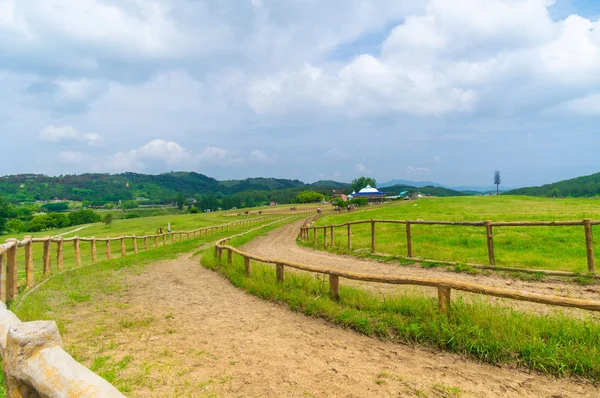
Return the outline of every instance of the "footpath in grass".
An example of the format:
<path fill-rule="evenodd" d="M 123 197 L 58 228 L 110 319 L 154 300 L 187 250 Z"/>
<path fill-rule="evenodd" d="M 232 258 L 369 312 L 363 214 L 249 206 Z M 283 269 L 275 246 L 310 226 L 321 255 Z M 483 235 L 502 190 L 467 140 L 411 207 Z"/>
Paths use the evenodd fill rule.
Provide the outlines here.
<path fill-rule="evenodd" d="M 147 265 L 157 262 L 176 258 L 182 253 L 187 253 L 205 245 L 232 234 L 230 230 L 211 236 L 187 240 L 143 252 L 109 260 L 105 260 L 83 268 L 69 271 L 53 277 L 26 296 L 20 297 L 9 306 L 22 321 L 45 320 L 55 320 L 64 339 L 69 342 L 68 328 L 69 316 L 81 305 L 92 305 L 110 296 L 117 304 L 129 287 L 123 281 L 133 273 L 141 273 Z M 139 380 L 123 376 L 128 372 L 132 358 L 126 357 L 115 360 L 104 353 L 111 343 L 105 342 L 98 347 L 98 356 L 91 358 L 79 357 L 77 346 L 67 346 L 66 350 L 78 360 L 105 379 L 112 383 L 121 391 L 127 395 Z M 126 328 L 144 328 L 143 320 L 131 325 L 121 325 Z M 2 385 L 0 397 L 6 394 Z M 101 340 L 100 335 L 89 338 Z M 119 311 L 118 304 L 114 310 Z"/>
<path fill-rule="evenodd" d="M 413 295 L 406 295 L 382 298 L 363 290 L 341 286 L 339 300 L 330 295 L 328 283 L 325 276 L 293 272 L 286 272 L 284 283 L 277 283 L 274 266 L 254 263 L 251 276 L 246 275 L 243 259 L 236 255 L 232 264 L 220 260 L 213 254 L 208 253 L 200 260 L 204 266 L 222 273 L 236 286 L 264 299 L 287 304 L 293 310 L 324 319 L 367 335 L 412 344 L 419 344 L 465 355 L 471 358 L 492 364 L 523 367 L 555 376 L 579 376 L 596 382 L 600 381 L 600 326 L 592 320 L 577 320 L 563 315 L 549 316 L 538 316 L 519 312 L 481 302 L 467 303 L 460 300 L 453 301 L 448 316 L 439 314 L 436 299 Z M 257 231 L 228 242 L 233 246 L 240 246 L 264 231 Z"/>
<path fill-rule="evenodd" d="M 555 199 L 509 196 L 489 197 L 424 198 L 414 201 L 401 201 L 362 212 L 325 216 L 317 221 L 315 225 L 329 225 L 362 220 L 379 219 L 447 221 L 538 221 L 581 220 L 585 218 L 600 219 L 600 201 L 593 199 Z M 493 227 L 496 266 L 554 270 L 587 273 L 587 263 L 584 226 L 569 226 L 539 227 Z M 419 225 L 411 225 L 413 256 L 428 259 L 466 263 L 488 264 L 486 232 L 484 227 Z M 407 256 L 407 244 L 405 224 L 376 224 L 376 252 L 403 256 Z M 371 250 L 371 224 L 352 225 L 352 255 Z M 335 253 L 347 253 L 347 230 L 345 226 L 335 229 Z M 595 253 L 600 253 L 600 225 L 592 227 L 596 237 L 594 244 Z M 323 249 L 323 234 L 321 229 L 314 248 Z M 313 242 L 312 230 L 309 241 Z"/>

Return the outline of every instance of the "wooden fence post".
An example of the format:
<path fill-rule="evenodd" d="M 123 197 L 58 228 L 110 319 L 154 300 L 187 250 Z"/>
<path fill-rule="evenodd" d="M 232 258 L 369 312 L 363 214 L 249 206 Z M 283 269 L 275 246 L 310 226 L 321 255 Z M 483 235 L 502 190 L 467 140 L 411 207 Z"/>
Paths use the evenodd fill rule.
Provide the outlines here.
<path fill-rule="evenodd" d="M 277 263 L 276 265 L 276 269 L 277 281 L 279 282 L 283 282 L 284 280 L 284 265 L 282 264 Z"/>
<path fill-rule="evenodd" d="M 137 254 L 138 252 L 137 238 L 134 234 L 132 239 L 133 247 L 134 254 Z"/>
<path fill-rule="evenodd" d="M 110 260 L 112 257 L 111 248 L 111 244 L 110 237 L 107 237 L 106 244 L 106 256 L 107 260 Z"/>
<path fill-rule="evenodd" d="M 50 236 L 47 236 L 43 239 L 45 239 L 43 243 L 43 273 L 44 277 L 50 275 L 51 271 L 51 263 L 50 242 Z"/>
<path fill-rule="evenodd" d="M 317 244 L 318 241 L 317 236 L 317 231 L 316 227 L 313 227 L 313 236 L 314 244 Z"/>
<path fill-rule="evenodd" d="M 174 244 L 175 242 L 175 236 L 174 238 L 175 234 L 173 233 L 171 233 L 171 243 Z"/>
<path fill-rule="evenodd" d="M 122 237 L 120 239 L 120 251 L 121 257 L 122 257 L 126 256 L 126 252 L 125 239 L 126 238 Z"/>
<path fill-rule="evenodd" d="M 412 239 L 411 228 L 411 222 L 407 220 L 406 223 L 406 228 L 407 248 L 407 254 L 409 258 L 413 257 Z"/>
<path fill-rule="evenodd" d="M 74 248 L 75 254 L 76 266 L 81 266 L 81 260 L 80 241 L 78 236 L 74 237 Z"/>
<path fill-rule="evenodd" d="M 330 273 L 329 278 L 331 293 L 334 298 L 339 298 L 339 277 L 340 276 L 331 274 Z"/>
<path fill-rule="evenodd" d="M 352 249 L 352 238 L 351 225 L 349 221 L 347 224 L 347 229 L 348 247 L 348 248 L 349 253 Z"/>
<path fill-rule="evenodd" d="M 148 236 L 144 236 L 144 250 L 147 251 L 149 250 L 149 240 Z"/>
<path fill-rule="evenodd" d="M 57 267 L 60 273 L 64 268 L 64 238 L 60 237 L 57 243 Z"/>
<path fill-rule="evenodd" d="M 5 290 L 6 282 L 6 274 L 4 268 L 4 254 L 0 254 L 0 301 L 6 302 L 6 297 L 5 293 L 6 289 Z"/>
<path fill-rule="evenodd" d="M 323 228 L 323 237 L 324 239 L 323 246 L 325 250 L 327 247 L 327 228 L 325 225 Z"/>
<path fill-rule="evenodd" d="M 333 249 L 335 241 L 334 234 L 334 227 L 332 226 L 331 225 L 330 236 L 331 234 L 330 239 L 330 244 Z"/>
<path fill-rule="evenodd" d="M 12 239 L 6 242 L 14 241 L 15 245 L 6 252 L 7 256 L 6 273 L 6 301 L 9 302 L 15 299 L 17 295 L 18 291 L 17 280 L 17 248 L 16 239 Z"/>
<path fill-rule="evenodd" d="M 372 218 L 371 220 L 371 253 L 375 253 L 376 249 L 376 237 L 375 226 L 375 222 Z"/>
<path fill-rule="evenodd" d="M 166 238 L 166 234 L 164 234 L 162 235 L 163 241 L 163 246 L 166 246 L 167 242 Z"/>
<path fill-rule="evenodd" d="M 223 257 L 223 249 L 221 247 L 217 247 L 217 251 L 218 255 L 220 261 L 222 261 Z"/>
<path fill-rule="evenodd" d="M 588 268 L 588 272 L 595 272 L 595 262 L 594 255 L 593 240 L 592 223 L 592 219 L 584 219 L 585 236 L 586 242 L 586 252 Z"/>
<path fill-rule="evenodd" d="M 233 263 L 233 251 L 230 249 L 228 249 L 228 258 L 227 260 L 230 265 Z"/>
<path fill-rule="evenodd" d="M 494 252 L 493 233 L 492 224 L 491 226 L 492 221 L 487 220 L 489 221 L 485 221 L 486 231 L 487 240 L 488 252 L 489 260 L 489 264 L 495 266 L 495 256 Z"/>
<path fill-rule="evenodd" d="M 93 264 L 97 263 L 97 252 L 96 241 L 95 237 L 92 237 L 91 240 L 91 248 L 92 262 Z"/>
<path fill-rule="evenodd" d="M 179 236 L 179 242 L 183 242 L 182 241 L 183 237 L 182 239 L 182 234 L 180 231 Z"/>
<path fill-rule="evenodd" d="M 34 265 L 33 258 L 32 241 L 31 243 L 32 236 L 25 236 L 24 240 L 29 241 L 25 245 L 24 249 L 25 251 L 26 276 L 26 286 L 28 289 L 33 287 L 35 285 L 34 276 Z"/>
<path fill-rule="evenodd" d="M 251 275 L 252 269 L 251 262 L 250 258 L 246 257 L 244 257 L 244 262 L 246 273 L 247 276 Z"/>
<path fill-rule="evenodd" d="M 154 238 L 154 245 L 155 249 L 159 247 L 158 235 L 157 234 Z"/>
<path fill-rule="evenodd" d="M 446 286 L 438 286 L 438 299 L 439 309 L 440 313 L 444 314 L 448 313 L 448 311 L 450 304 L 450 298 L 451 288 Z"/>

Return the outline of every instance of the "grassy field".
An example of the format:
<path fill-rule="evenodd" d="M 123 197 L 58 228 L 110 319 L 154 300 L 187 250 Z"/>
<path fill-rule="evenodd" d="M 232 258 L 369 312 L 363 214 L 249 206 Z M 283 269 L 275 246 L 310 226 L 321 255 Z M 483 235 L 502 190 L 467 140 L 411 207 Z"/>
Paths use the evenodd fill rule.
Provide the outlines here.
<path fill-rule="evenodd" d="M 339 299 L 332 297 L 324 275 L 315 275 L 293 272 L 286 273 L 284 283 L 277 283 L 275 266 L 253 263 L 252 275 L 247 277 L 242 257 L 235 256 L 232 264 L 220 260 L 210 251 L 202 257 L 201 263 L 206 267 L 222 273 L 236 286 L 264 299 L 288 304 L 292 310 L 312 316 L 322 318 L 339 325 L 350 328 L 360 333 L 410 344 L 415 343 L 462 354 L 492 364 L 510 364 L 553 375 L 577 375 L 596 381 L 600 380 L 600 369 L 597 365 L 600 360 L 600 326 L 592 320 L 576 320 L 563 315 L 541 316 L 521 313 L 508 308 L 491 305 L 482 301 L 467 303 L 459 299 L 452 301 L 449 316 L 439 314 L 436 299 L 417 295 L 403 295 L 383 298 L 379 295 L 351 287 L 341 286 Z M 258 231 L 228 242 L 233 246 L 240 246 L 262 232 Z"/>
<path fill-rule="evenodd" d="M 324 217 L 317 221 L 317 225 L 339 224 L 344 222 L 371 219 L 425 220 L 446 221 L 536 221 L 600 219 L 600 199 L 557 199 L 511 196 L 488 196 L 480 197 L 425 198 L 414 201 L 396 202 L 359 213 L 349 213 Z M 494 227 L 494 237 L 496 265 L 503 266 L 582 272 L 587 272 L 587 267 L 584 230 L 582 226 L 562 227 Z M 488 264 L 488 259 L 485 227 L 440 226 L 412 225 L 413 256 L 438 260 Z M 405 225 L 377 224 L 377 252 L 398 255 L 407 255 Z M 370 248 L 370 224 L 352 226 L 352 240 L 353 250 Z M 347 252 L 346 228 L 337 228 L 334 252 Z M 596 254 L 600 254 L 600 225 L 593 228 L 596 238 L 594 246 Z M 318 236 L 317 248 L 323 248 L 322 231 Z"/>
<path fill-rule="evenodd" d="M 253 215 L 238 215 L 228 212 L 221 212 L 217 213 L 191 214 L 161 216 L 131 219 L 116 220 L 109 226 L 99 223 L 32 234 L 35 238 L 49 235 L 54 236 L 61 234 L 66 238 L 74 236 L 103 238 L 108 237 L 116 237 L 124 235 L 134 235 L 139 236 L 155 234 L 158 227 L 163 227 L 166 232 L 168 222 L 171 222 L 172 231 L 187 231 L 209 226 L 223 225 L 234 221 L 260 217 L 255 211 Z M 33 243 L 34 273 L 36 281 L 40 281 L 42 277 L 43 251 L 43 243 Z M 75 255 L 73 242 L 64 242 L 64 269 L 75 267 Z M 18 250 L 18 275 L 21 287 L 25 285 L 25 275 L 24 252 L 22 248 Z M 91 263 L 92 258 L 90 242 L 81 242 L 81 257 L 83 265 Z M 98 259 L 105 259 L 106 242 L 97 242 L 97 251 Z M 51 263 L 52 271 L 56 273 L 56 243 L 52 243 L 51 248 Z M 112 241 L 111 246 L 112 257 L 120 257 L 120 241 Z M 128 253 L 133 253 L 133 243 L 131 239 L 126 239 L 126 249 Z M 144 246 L 143 240 L 138 239 L 138 247 L 141 251 Z M 149 243 L 150 248 L 155 247 L 152 239 Z M 73 233 L 72 231 L 81 227 L 85 228 Z M 169 236 L 166 244 L 172 244 Z M 22 239 L 23 235 L 14 237 Z M 162 245 L 162 239 L 159 239 L 159 244 Z"/>

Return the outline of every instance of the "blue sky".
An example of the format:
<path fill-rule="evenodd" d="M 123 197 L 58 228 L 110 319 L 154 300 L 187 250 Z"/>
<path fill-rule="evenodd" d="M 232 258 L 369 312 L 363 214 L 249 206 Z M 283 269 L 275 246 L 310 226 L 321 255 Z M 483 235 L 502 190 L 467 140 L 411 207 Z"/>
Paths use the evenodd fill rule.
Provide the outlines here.
<path fill-rule="evenodd" d="M 176 170 L 194 170 L 220 179 L 267 176 L 315 181 L 323 178 L 347 181 L 364 174 L 385 181 L 393 178 L 436 181 L 448 185 L 491 185 L 494 170 L 499 169 L 507 186 L 540 184 L 600 171 L 600 3 L 594 1 L 500 0 L 434 0 L 430 1 L 374 0 L 242 0 L 217 2 L 206 0 L 0 0 L 0 134 L 3 145 L 0 174 L 31 172 L 53 174 L 132 171 L 154 173 Z"/>

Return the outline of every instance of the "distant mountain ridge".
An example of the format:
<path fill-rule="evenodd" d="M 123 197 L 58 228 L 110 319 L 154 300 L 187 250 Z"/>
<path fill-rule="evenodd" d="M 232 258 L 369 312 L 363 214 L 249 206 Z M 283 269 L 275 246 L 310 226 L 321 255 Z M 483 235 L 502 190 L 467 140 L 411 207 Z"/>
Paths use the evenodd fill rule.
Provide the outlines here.
<path fill-rule="evenodd" d="M 396 185 L 403 185 L 416 187 L 418 188 L 427 186 L 445 188 L 456 191 L 459 191 L 469 193 L 480 192 L 478 193 L 495 192 L 496 190 L 496 185 L 484 186 L 472 186 L 468 185 L 460 186 L 447 186 L 443 184 L 438 183 L 429 181 L 415 181 L 407 180 L 395 179 L 390 181 L 389 181 L 378 184 L 378 188 L 384 188 Z M 504 191 L 511 190 L 516 188 L 502 187 L 502 185 L 500 191 Z"/>
<path fill-rule="evenodd" d="M 573 197 L 591 197 L 600 195 L 600 173 L 596 173 L 590 175 L 578 177 L 540 186 L 526 187 L 512 190 L 505 193 L 511 195 L 545 196 L 550 197 L 570 196 Z"/>

